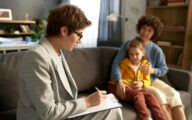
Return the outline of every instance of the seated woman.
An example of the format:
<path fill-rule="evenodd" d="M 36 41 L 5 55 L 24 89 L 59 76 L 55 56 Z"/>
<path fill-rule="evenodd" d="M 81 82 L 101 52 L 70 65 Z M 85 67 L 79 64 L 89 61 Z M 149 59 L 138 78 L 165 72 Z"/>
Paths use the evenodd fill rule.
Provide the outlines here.
<path fill-rule="evenodd" d="M 148 66 L 140 66 L 139 68 L 142 72 L 151 74 L 150 75 L 151 85 L 152 86 L 159 89 L 152 90 L 154 91 L 156 90 L 156 92 L 152 92 L 157 98 L 161 105 L 161 106 L 166 114 L 168 120 L 186 120 L 185 116 L 182 102 L 180 96 L 180 94 L 174 89 L 162 81 L 157 78 L 160 77 L 166 74 L 168 70 L 165 60 L 165 58 L 162 49 L 155 44 L 155 43 L 151 41 L 155 39 L 160 35 L 162 29 L 162 25 L 161 21 L 157 17 L 150 15 L 145 15 L 140 18 L 137 25 L 137 31 L 141 40 L 141 41 L 144 45 L 147 55 L 149 61 Z M 116 81 L 117 85 L 117 94 L 123 97 L 125 96 L 125 86 L 119 83 L 121 82 L 118 82 L 122 80 L 120 69 L 120 62 L 127 56 L 126 47 L 130 42 L 131 41 L 126 41 L 121 47 L 113 62 L 112 67 L 111 75 L 112 79 Z M 148 90 L 145 90 L 150 92 L 151 90 L 152 89 Z"/>
<path fill-rule="evenodd" d="M 48 24 L 46 30 L 46 36 L 42 38 L 38 44 L 25 53 L 22 61 L 21 66 L 19 73 L 19 97 L 17 111 L 17 120 L 64 120 L 68 117 L 86 111 L 89 107 L 93 106 L 98 105 L 106 98 L 106 91 L 97 91 L 86 97 L 81 98 L 77 98 L 78 94 L 78 90 L 75 81 L 72 76 L 64 56 L 64 54 L 61 49 L 64 49 L 71 52 L 76 45 L 81 43 L 82 34 L 84 30 L 87 26 L 91 25 L 91 21 L 88 20 L 81 9 L 75 6 L 68 4 L 62 4 L 56 8 L 51 11 L 48 18 Z M 79 117 L 78 120 L 122 120 L 122 112 L 120 108 L 113 109 L 104 111 Z"/>

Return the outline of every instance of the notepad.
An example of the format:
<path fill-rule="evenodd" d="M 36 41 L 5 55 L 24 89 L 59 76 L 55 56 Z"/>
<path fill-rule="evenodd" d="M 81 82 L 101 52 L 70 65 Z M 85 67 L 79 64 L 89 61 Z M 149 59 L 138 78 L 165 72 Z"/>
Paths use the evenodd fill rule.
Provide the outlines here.
<path fill-rule="evenodd" d="M 68 117 L 68 119 L 74 118 L 77 117 L 86 115 L 94 113 L 103 111 L 116 108 L 122 107 L 122 106 L 119 102 L 117 98 L 112 94 L 110 93 L 111 94 L 107 94 L 107 98 L 99 105 L 88 108 L 87 110 L 81 113 L 74 115 Z"/>

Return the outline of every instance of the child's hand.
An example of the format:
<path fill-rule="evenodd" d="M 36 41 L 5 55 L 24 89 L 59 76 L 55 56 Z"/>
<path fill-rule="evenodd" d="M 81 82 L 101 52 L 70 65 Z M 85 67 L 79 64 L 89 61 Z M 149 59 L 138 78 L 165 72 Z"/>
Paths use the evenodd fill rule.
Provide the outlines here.
<path fill-rule="evenodd" d="M 125 91 L 126 85 L 122 82 L 124 81 L 120 80 L 117 85 L 117 95 L 121 97 L 123 99 L 125 99 L 126 96 Z"/>
<path fill-rule="evenodd" d="M 132 90 L 133 89 L 142 90 L 143 88 L 144 83 L 141 81 L 134 81 L 131 85 Z"/>

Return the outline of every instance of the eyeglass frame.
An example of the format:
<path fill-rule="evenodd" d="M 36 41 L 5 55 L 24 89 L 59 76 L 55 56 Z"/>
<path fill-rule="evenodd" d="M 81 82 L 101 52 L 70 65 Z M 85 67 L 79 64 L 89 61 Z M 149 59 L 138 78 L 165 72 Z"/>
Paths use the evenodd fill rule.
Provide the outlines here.
<path fill-rule="evenodd" d="M 68 28 L 68 30 L 76 34 L 79 38 L 79 40 L 81 40 L 83 36 L 83 35 L 77 32 L 72 29 Z"/>

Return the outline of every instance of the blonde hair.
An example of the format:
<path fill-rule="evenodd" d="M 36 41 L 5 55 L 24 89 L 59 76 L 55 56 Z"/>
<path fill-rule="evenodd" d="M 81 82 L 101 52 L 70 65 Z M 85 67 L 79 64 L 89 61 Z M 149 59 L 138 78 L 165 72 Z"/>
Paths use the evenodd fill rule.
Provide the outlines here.
<path fill-rule="evenodd" d="M 130 49 L 133 48 L 139 48 L 142 52 L 143 50 L 144 55 L 142 59 L 142 60 L 147 59 L 146 53 L 143 43 L 142 43 L 140 38 L 138 37 L 137 37 L 131 41 L 127 46 L 127 53 L 129 53 Z M 128 57 L 129 59 L 129 54 Z"/>

